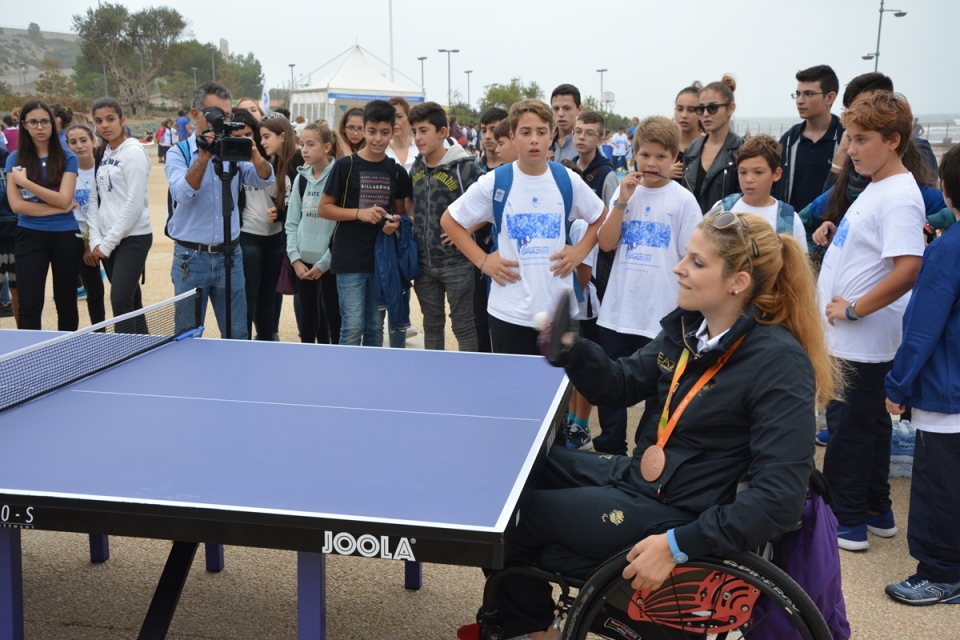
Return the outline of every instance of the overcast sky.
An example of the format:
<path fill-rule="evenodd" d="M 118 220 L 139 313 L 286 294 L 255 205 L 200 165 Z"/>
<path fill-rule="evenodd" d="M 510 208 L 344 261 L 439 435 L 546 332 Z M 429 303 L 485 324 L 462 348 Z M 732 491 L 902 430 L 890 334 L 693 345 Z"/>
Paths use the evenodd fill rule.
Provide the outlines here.
<path fill-rule="evenodd" d="M 790 93 L 796 89 L 795 71 L 817 64 L 831 64 L 844 86 L 850 78 L 873 69 L 874 63 L 860 57 L 876 50 L 879 0 L 590 0 L 487 0 L 478 3 L 455 0 L 393 0 L 395 82 L 415 88 L 420 83 L 420 56 L 425 56 L 426 97 L 446 104 L 448 57 L 437 49 L 461 49 L 452 56 L 452 87 L 467 96 L 467 70 L 472 70 L 469 95 L 475 104 L 485 86 L 519 77 L 525 82 L 536 80 L 547 94 L 560 82 L 577 84 L 584 96 L 600 94 L 600 68 L 606 68 L 603 90 L 615 92 L 615 112 L 631 116 L 671 113 L 675 93 L 695 79 L 707 84 L 728 71 L 736 77 L 738 117 L 796 116 Z M 166 2 L 187 17 L 191 34 L 202 42 L 227 38 L 232 53 L 254 52 L 262 64 L 269 87 L 290 79 L 289 63 L 294 63 L 300 86 L 307 80 L 298 76 L 313 71 L 356 42 L 384 61 L 390 61 L 388 0 L 284 0 L 278 3 Z M 885 7 L 909 12 L 904 18 L 884 13 L 879 70 L 893 77 L 896 89 L 907 95 L 916 114 L 960 113 L 956 30 L 960 22 L 960 0 L 892 0 Z M 77 1 L 47 0 L 8 7 L 0 23 L 20 27 L 36 21 L 42 29 L 70 31 L 71 16 L 89 6 Z M 335 68 L 333 64 L 313 73 L 312 82 L 318 82 Z M 125 4 L 134 10 L 160 2 L 129 0 Z M 388 66 L 370 61 L 389 77 Z"/>

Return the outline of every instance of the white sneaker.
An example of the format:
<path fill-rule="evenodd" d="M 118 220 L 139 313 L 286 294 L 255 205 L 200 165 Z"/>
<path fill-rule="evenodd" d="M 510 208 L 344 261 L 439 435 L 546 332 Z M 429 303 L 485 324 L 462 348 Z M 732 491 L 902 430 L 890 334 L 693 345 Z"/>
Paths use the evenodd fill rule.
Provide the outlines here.
<path fill-rule="evenodd" d="M 412 338 L 416 336 L 420 333 L 416 326 L 411 324 L 410 328 L 407 329 L 406 334 L 406 339 Z"/>

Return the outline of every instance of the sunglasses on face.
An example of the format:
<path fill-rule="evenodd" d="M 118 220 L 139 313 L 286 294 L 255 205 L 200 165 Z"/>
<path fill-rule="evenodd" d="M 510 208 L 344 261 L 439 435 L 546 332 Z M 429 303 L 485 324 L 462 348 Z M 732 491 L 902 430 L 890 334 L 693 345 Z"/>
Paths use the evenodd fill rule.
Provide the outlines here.
<path fill-rule="evenodd" d="M 748 245 L 744 230 L 749 229 L 750 225 L 743 217 L 735 213 L 730 212 L 723 209 L 722 205 L 718 204 L 705 214 L 705 218 L 712 219 L 713 225 L 717 230 L 724 230 L 734 227 L 741 241 L 748 259 L 751 275 L 754 268 L 753 259 L 760 257 L 759 247 L 754 239 L 750 237 L 750 244 Z"/>
<path fill-rule="evenodd" d="M 720 107 L 729 107 L 731 103 L 711 103 L 707 105 L 698 105 L 693 107 L 693 111 L 699 116 L 703 115 L 705 111 L 709 114 L 712 115 L 717 113 Z"/>

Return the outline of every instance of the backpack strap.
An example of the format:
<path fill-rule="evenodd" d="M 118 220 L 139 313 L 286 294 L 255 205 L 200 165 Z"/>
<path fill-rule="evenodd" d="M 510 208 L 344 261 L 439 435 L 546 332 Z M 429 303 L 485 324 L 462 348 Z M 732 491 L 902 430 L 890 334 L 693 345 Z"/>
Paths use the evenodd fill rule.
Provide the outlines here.
<path fill-rule="evenodd" d="M 738 192 L 729 195 L 721 199 L 719 202 L 723 207 L 725 211 L 731 211 L 733 206 L 739 201 L 742 196 L 742 193 Z"/>
<path fill-rule="evenodd" d="M 340 201 L 340 207 L 345 208 L 347 196 L 348 195 L 350 180 L 354 163 L 354 157 L 356 153 L 350 155 L 350 165 L 345 182 L 345 186 Z M 338 220 L 331 236 L 331 247 L 341 223 L 342 222 Z"/>
<path fill-rule="evenodd" d="M 169 232 L 169 223 L 172 218 L 177 205 L 173 199 L 172 194 L 168 187 L 167 202 L 167 216 L 164 228 L 164 235 L 173 239 Z M 184 158 L 186 167 L 189 169 L 192 163 L 192 157 L 190 152 L 188 139 L 178 141 L 177 146 Z M 98 161 L 95 166 L 100 166 Z"/>
<path fill-rule="evenodd" d="M 784 233 L 793 237 L 794 225 L 794 210 L 792 206 L 782 201 L 778 201 L 778 210 L 776 230 L 778 234 Z"/>
<path fill-rule="evenodd" d="M 297 178 L 298 182 L 298 190 L 300 198 L 302 203 L 305 193 L 307 186 L 307 181 L 302 174 L 298 174 Z"/>
<path fill-rule="evenodd" d="M 502 223 L 503 214 L 506 201 L 512 186 L 513 178 L 513 163 L 498 166 L 494 171 L 493 213 L 494 217 L 492 233 L 493 233 L 493 250 L 498 251 L 498 238 Z"/>

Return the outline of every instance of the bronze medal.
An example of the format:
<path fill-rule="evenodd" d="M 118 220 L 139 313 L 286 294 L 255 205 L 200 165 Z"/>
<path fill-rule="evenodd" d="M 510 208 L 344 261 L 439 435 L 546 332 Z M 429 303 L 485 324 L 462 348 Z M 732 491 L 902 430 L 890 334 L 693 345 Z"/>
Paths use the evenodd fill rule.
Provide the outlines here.
<path fill-rule="evenodd" d="M 641 460 L 640 465 L 641 475 L 645 481 L 652 482 L 658 479 L 662 474 L 666 463 L 665 452 L 658 445 L 652 445 L 645 450 Z"/>

